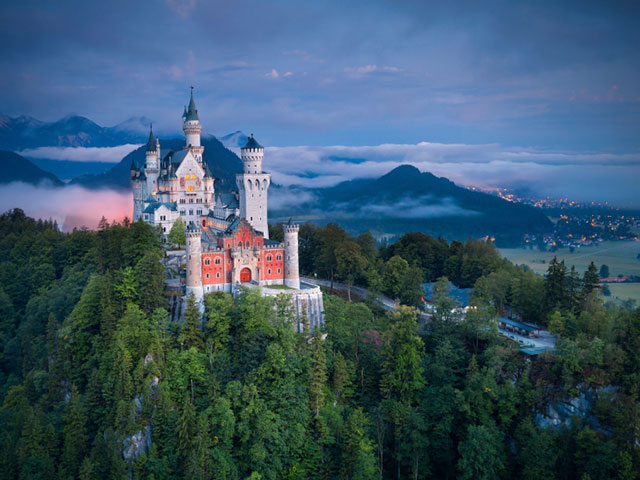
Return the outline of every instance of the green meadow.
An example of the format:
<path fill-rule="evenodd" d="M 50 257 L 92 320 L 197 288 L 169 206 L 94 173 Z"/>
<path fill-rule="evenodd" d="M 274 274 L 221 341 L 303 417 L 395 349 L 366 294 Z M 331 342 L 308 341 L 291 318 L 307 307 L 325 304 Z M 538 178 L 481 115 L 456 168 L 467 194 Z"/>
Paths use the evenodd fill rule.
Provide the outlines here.
<path fill-rule="evenodd" d="M 514 264 L 524 264 L 538 274 L 546 273 L 549 263 L 555 255 L 559 260 L 564 260 L 569 269 L 573 264 L 580 275 L 586 270 L 592 260 L 599 270 L 602 264 L 609 266 L 610 276 L 627 275 L 640 275 L 640 261 L 637 257 L 640 253 L 640 242 L 632 241 L 610 241 L 594 246 L 575 248 L 573 253 L 567 248 L 561 248 L 554 252 L 542 252 L 535 248 L 533 250 L 521 248 L 507 248 L 499 249 L 500 253 Z M 610 300 L 621 302 L 627 299 L 634 299 L 640 305 L 640 282 L 630 284 L 609 284 L 611 292 L 611 297 L 605 297 L 605 301 Z"/>

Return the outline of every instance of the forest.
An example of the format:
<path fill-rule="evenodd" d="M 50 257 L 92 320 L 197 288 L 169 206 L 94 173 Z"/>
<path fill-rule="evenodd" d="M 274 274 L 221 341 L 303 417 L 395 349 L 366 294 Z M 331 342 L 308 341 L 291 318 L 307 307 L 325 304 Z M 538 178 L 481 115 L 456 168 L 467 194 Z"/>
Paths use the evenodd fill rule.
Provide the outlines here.
<path fill-rule="evenodd" d="M 142 222 L 101 222 L 98 231 L 60 232 L 55 222 L 31 219 L 18 209 L 0 215 L 0 479 L 389 479 L 636 479 L 640 468 L 640 312 L 604 304 L 598 294 L 598 273 L 594 266 L 581 277 L 561 262 L 552 262 L 545 278 L 503 260 L 490 243 L 474 240 L 448 242 L 418 233 L 407 234 L 391 245 L 378 246 L 371 235 L 350 236 L 335 224 L 300 226 L 300 266 L 303 273 L 365 287 L 403 301 L 393 315 L 381 311 L 372 300 L 325 294 L 326 328 L 297 334 L 292 327 L 293 312 L 286 297 L 264 298 L 249 288 L 236 298 L 222 293 L 205 295 L 203 317 L 193 297 L 187 297 L 184 323 L 170 321 L 164 279 L 162 234 Z M 528 357 L 498 334 L 496 317 L 508 314 L 545 326 L 557 336 L 556 351 Z M 555 426 L 542 423 L 550 406 L 588 393 L 596 400 L 588 415 L 575 415 Z M 459 287 L 472 287 L 473 309 L 461 316 L 448 292 L 448 279 Z M 435 308 L 430 322 L 418 322 L 422 282 L 434 282 Z"/>

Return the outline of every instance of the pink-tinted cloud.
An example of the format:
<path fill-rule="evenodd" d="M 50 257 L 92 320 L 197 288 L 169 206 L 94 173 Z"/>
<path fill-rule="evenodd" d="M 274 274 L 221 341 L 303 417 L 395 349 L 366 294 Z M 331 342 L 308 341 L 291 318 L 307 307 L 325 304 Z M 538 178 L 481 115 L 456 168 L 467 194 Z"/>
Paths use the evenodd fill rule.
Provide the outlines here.
<path fill-rule="evenodd" d="M 85 226 L 90 229 L 95 229 L 103 215 L 110 223 L 114 220 L 120 222 L 126 217 L 131 218 L 132 210 L 132 195 L 128 192 L 123 192 L 107 190 L 91 191 L 75 186 L 59 188 L 54 188 L 43 186 L 36 186 L 20 182 L 16 182 L 3 186 L 0 190 L 0 211 L 4 212 L 14 208 L 21 208 L 28 215 L 35 218 L 55 219 L 64 231 L 68 231 Z"/>

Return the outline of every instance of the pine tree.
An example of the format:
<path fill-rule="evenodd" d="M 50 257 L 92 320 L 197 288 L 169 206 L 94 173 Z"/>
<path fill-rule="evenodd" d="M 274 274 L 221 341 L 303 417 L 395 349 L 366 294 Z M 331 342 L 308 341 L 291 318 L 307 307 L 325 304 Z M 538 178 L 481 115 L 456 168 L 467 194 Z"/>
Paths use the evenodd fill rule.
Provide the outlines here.
<path fill-rule="evenodd" d="M 320 408 L 324 405 L 325 395 L 324 389 L 326 388 L 327 377 L 326 366 L 326 357 L 324 343 L 320 329 L 316 327 L 313 333 L 311 347 L 311 357 L 312 365 L 310 391 L 310 406 L 316 416 L 319 416 Z"/>
<path fill-rule="evenodd" d="M 547 272 L 547 276 L 544 283 L 546 307 L 546 311 L 549 312 L 555 308 L 567 308 L 567 270 L 564 261 L 558 262 L 555 256 L 550 263 Z"/>
<path fill-rule="evenodd" d="M 192 347 L 201 348 L 203 344 L 202 316 L 195 295 L 191 292 L 187 297 L 184 321 L 180 335 L 180 343 L 183 348 L 187 349 Z"/>
<path fill-rule="evenodd" d="M 338 351 L 335 356 L 333 364 L 333 386 L 335 393 L 337 402 L 339 402 L 342 397 L 347 397 L 346 393 L 350 390 L 351 381 L 347 362 L 344 358 L 341 352 Z"/>
<path fill-rule="evenodd" d="M 183 462 L 183 465 L 185 465 L 192 447 L 196 426 L 196 413 L 195 408 L 188 394 L 185 397 L 178 421 L 177 426 L 178 445 L 177 446 L 178 453 Z"/>
<path fill-rule="evenodd" d="M 361 408 L 355 409 L 346 422 L 340 471 L 340 478 L 354 480 L 368 480 L 374 478 L 376 471 L 376 466 L 373 445 L 367 434 L 368 419 Z"/>
<path fill-rule="evenodd" d="M 74 384 L 71 389 L 70 397 L 65 410 L 63 434 L 64 436 L 61 463 L 62 478 L 72 478 L 77 476 L 83 460 L 88 450 L 88 442 L 86 425 L 87 421 L 87 414 L 81 397 L 76 386 Z"/>
<path fill-rule="evenodd" d="M 407 406 L 412 405 L 417 393 L 424 385 L 423 370 L 421 366 L 421 357 L 424 347 L 423 342 L 417 333 L 417 313 L 415 309 L 401 306 L 393 316 L 393 324 L 390 330 L 383 335 L 383 357 L 381 385 L 381 391 L 385 397 L 399 402 Z"/>
<path fill-rule="evenodd" d="M 593 261 L 591 261 L 588 268 L 584 273 L 582 284 L 582 297 L 584 298 L 595 289 L 598 288 L 600 281 L 600 277 L 597 269 Z"/>

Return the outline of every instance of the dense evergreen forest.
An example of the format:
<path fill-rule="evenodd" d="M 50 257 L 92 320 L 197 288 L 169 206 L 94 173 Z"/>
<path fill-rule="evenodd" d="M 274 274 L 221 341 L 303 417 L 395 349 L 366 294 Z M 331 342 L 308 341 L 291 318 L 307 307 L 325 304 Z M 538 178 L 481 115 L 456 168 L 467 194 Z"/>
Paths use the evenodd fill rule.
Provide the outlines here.
<path fill-rule="evenodd" d="M 436 478 L 487 479 L 635 479 L 640 468 L 640 313 L 603 304 L 598 295 L 598 275 L 594 266 L 581 278 L 562 263 L 553 262 L 545 279 L 502 260 L 490 244 L 472 240 L 450 243 L 421 234 L 407 234 L 394 244 L 378 248 L 370 235 L 351 237 L 334 224 L 319 228 L 305 223 L 300 230 L 301 271 L 383 292 L 408 304 L 387 315 L 370 300 L 325 295 L 326 329 L 298 335 L 292 328 L 292 312 L 286 298 L 268 299 L 248 289 L 236 299 L 227 294 L 206 294 L 203 319 L 193 298 L 188 298 L 183 324 L 169 321 L 161 235 L 145 223 L 101 224 L 98 231 L 59 232 L 55 223 L 30 219 L 17 209 L 0 216 L 0 479 L 89 479 L 413 479 Z M 497 333 L 495 317 L 506 312 L 546 325 L 558 336 L 556 351 L 529 358 Z M 597 398 L 590 416 L 574 416 L 566 426 L 541 428 L 539 420 L 551 403 L 573 398 L 589 391 Z M 472 286 L 474 308 L 462 318 L 447 293 L 446 276 L 459 286 Z M 414 306 L 420 303 L 420 282 L 435 281 L 435 311 L 430 322 L 419 323 Z"/>

